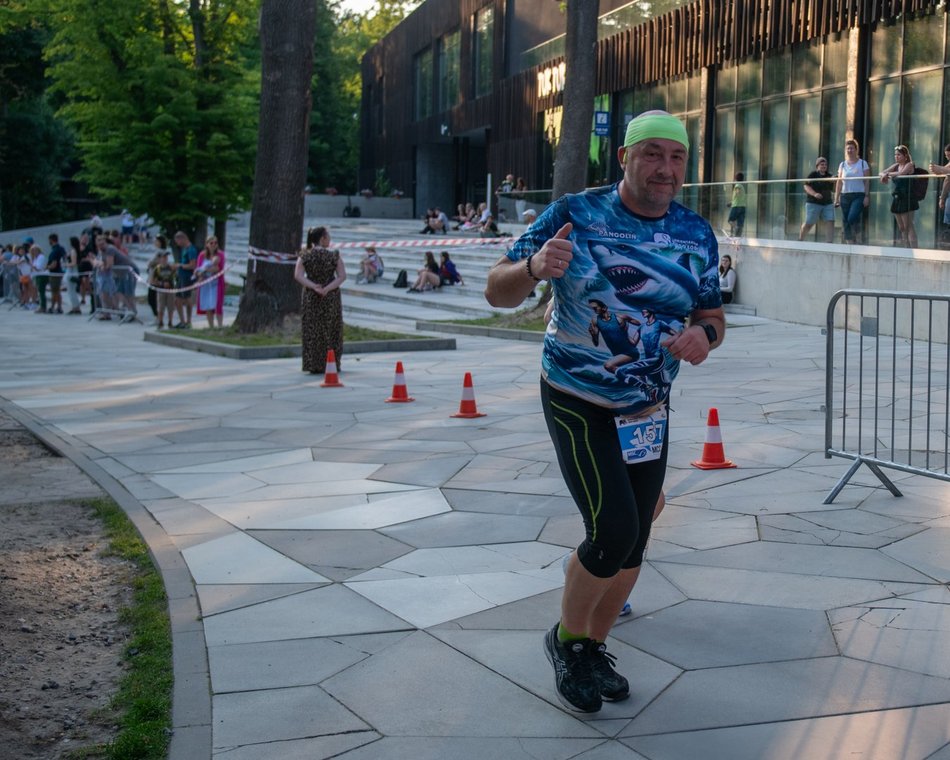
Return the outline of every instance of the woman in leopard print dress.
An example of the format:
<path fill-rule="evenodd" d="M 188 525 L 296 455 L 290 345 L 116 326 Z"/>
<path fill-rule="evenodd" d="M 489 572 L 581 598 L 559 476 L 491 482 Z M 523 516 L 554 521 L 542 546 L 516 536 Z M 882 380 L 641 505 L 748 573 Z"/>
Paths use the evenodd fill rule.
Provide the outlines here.
<path fill-rule="evenodd" d="M 340 367 L 343 345 L 343 326 L 341 292 L 340 288 L 346 277 L 345 266 L 338 250 L 329 250 L 330 236 L 326 227 L 319 227 L 308 230 L 306 249 L 299 257 L 295 265 L 294 278 L 303 286 L 301 314 L 302 352 L 302 370 L 311 373 L 325 373 L 328 348 L 334 350 L 338 371 Z"/>

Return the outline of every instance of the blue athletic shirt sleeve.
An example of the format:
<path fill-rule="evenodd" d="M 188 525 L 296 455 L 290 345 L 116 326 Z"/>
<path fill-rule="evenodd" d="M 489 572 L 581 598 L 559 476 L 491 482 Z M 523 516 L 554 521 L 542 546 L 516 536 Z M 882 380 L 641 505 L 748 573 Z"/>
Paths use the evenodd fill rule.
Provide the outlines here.
<path fill-rule="evenodd" d="M 565 196 L 549 206 L 509 250 L 508 257 L 515 262 L 535 252 L 569 220 L 575 227 L 570 235 L 574 255 L 564 277 L 552 280 L 554 312 L 546 333 L 542 357 L 542 372 L 548 383 L 562 391 L 623 414 L 633 414 L 666 401 L 680 365 L 662 344 L 680 332 L 692 311 L 721 307 L 718 273 L 718 243 L 708 223 L 699 215 L 674 201 L 665 215 L 657 220 L 634 215 L 621 200 L 617 185 Z"/>

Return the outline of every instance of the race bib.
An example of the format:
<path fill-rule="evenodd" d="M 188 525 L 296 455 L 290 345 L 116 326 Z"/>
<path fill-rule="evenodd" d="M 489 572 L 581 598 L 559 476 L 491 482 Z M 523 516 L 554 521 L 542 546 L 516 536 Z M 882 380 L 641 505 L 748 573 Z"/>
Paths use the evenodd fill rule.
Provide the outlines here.
<path fill-rule="evenodd" d="M 648 414 L 637 416 L 631 415 L 614 417 L 623 458 L 625 463 L 641 463 L 658 459 L 661 455 L 667 423 L 667 411 L 665 407 Z"/>

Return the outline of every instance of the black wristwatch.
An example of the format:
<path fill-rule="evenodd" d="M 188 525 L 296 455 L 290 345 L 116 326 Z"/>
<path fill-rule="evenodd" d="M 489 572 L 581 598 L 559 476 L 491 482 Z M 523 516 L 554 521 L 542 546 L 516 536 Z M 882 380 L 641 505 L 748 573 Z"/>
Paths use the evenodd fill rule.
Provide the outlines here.
<path fill-rule="evenodd" d="M 718 338 L 718 333 L 713 325 L 705 323 L 700 325 L 704 331 L 710 345 L 714 344 Z"/>

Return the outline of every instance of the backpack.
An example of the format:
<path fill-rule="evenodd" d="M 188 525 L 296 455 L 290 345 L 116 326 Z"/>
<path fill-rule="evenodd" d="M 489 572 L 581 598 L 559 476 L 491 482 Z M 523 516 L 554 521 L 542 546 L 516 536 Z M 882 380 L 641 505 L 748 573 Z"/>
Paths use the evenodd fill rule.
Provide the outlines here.
<path fill-rule="evenodd" d="M 393 287 L 398 288 L 403 288 L 407 287 L 408 283 L 407 271 L 403 269 L 398 272 L 395 282 L 393 283 Z"/>
<path fill-rule="evenodd" d="M 926 196 L 929 183 L 929 179 L 925 177 L 915 177 L 911 183 L 911 196 L 915 201 L 919 202 L 924 200 Z M 928 171 L 920 167 L 915 167 L 914 172 L 915 175 L 927 175 Z"/>

